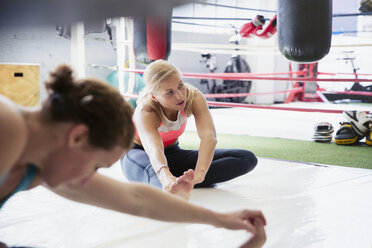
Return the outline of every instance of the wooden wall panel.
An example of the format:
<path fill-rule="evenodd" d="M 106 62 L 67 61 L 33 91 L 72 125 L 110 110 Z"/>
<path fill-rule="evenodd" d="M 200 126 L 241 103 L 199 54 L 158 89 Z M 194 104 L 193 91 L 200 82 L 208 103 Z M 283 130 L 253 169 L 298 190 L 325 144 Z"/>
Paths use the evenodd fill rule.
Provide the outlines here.
<path fill-rule="evenodd" d="M 0 94 L 4 95 L 13 101 L 20 105 L 27 106 L 34 106 L 39 103 L 40 95 L 40 66 L 35 64 L 0 64 Z"/>

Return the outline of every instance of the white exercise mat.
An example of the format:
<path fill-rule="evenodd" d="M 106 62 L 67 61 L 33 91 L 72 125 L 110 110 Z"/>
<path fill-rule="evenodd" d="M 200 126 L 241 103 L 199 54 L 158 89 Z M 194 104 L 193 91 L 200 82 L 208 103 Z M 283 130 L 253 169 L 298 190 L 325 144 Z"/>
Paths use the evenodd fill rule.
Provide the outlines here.
<path fill-rule="evenodd" d="M 334 166 L 325 167 L 273 160 L 260 158 L 258 166 L 253 172 L 229 182 L 223 183 L 212 189 L 196 189 L 193 193 L 191 202 L 219 211 L 229 211 L 242 208 L 262 209 L 267 219 L 267 242 L 264 247 L 309 248 L 372 248 L 372 170 L 349 168 Z M 155 248 L 159 247 L 196 248 L 235 247 L 251 236 L 243 231 L 231 231 L 198 224 L 180 224 L 160 222 L 131 216 L 71 202 L 53 194 L 41 186 L 31 191 L 19 193 L 6 204 L 0 213 L 0 240 L 10 245 L 24 245 L 37 247 L 70 248 L 78 247 L 111 248 L 122 247 Z M 124 181 L 118 162 L 111 168 L 99 172 Z"/>

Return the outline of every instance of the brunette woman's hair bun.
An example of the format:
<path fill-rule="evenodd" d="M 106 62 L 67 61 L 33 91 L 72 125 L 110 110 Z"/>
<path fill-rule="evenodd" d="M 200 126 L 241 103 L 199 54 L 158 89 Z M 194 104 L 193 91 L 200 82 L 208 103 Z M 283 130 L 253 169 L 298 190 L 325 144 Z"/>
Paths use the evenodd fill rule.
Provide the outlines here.
<path fill-rule="evenodd" d="M 74 87 L 73 80 L 74 82 L 73 75 L 73 71 L 71 67 L 63 64 L 63 65 L 58 66 L 55 70 L 50 73 L 50 77 L 48 81 L 46 83 L 46 87 L 50 94 L 57 93 L 55 94 L 65 95 L 69 93 L 72 89 Z"/>
<path fill-rule="evenodd" d="M 117 89 L 100 80 L 91 78 L 85 78 L 77 80 L 73 78 L 73 70 L 68 65 L 60 65 L 54 71 L 50 73 L 50 79 L 46 83 L 46 87 L 48 91 L 48 97 L 43 103 L 41 112 L 42 118 L 46 123 L 69 122 L 76 124 L 85 124 L 89 129 L 89 141 L 90 145 L 108 150 L 113 148 L 118 145 L 126 149 L 131 147 L 135 130 L 132 118 L 133 111 L 130 105 L 124 99 Z"/>

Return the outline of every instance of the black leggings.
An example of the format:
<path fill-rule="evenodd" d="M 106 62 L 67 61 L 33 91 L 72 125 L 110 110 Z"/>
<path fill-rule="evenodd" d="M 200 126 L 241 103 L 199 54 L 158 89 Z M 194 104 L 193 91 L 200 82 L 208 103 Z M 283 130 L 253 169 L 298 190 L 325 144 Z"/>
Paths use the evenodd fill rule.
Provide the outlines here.
<path fill-rule="evenodd" d="M 239 149 L 216 149 L 214 155 L 213 160 L 203 182 L 199 184 L 195 185 L 195 187 L 210 187 L 217 183 L 224 182 L 245 174 L 254 169 L 257 163 L 257 158 L 253 153 L 247 150 Z M 121 159 L 121 164 L 124 174 L 128 180 L 133 181 L 146 183 L 161 188 L 162 186 L 151 164 L 148 156 L 142 146 L 136 145 Z M 189 150 L 181 149 L 177 144 L 164 150 L 168 165 L 171 172 L 175 177 L 179 177 L 186 171 L 190 169 L 195 169 L 198 156 L 198 150 Z"/>

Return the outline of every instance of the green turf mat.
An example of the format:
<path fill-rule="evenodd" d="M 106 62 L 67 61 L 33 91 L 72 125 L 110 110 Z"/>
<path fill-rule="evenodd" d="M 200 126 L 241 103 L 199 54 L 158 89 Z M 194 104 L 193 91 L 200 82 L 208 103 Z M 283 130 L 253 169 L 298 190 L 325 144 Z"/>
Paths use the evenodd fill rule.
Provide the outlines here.
<path fill-rule="evenodd" d="M 308 141 L 292 140 L 288 139 L 261 137 L 250 136 L 244 135 L 218 134 L 218 141 L 217 148 L 238 148 L 247 149 L 255 153 L 257 157 L 262 157 L 289 160 L 322 164 L 335 165 L 372 169 L 372 147 L 366 146 L 363 142 L 359 145 L 347 146 L 343 146 L 332 143 L 319 143 Z M 179 139 L 181 147 L 187 149 L 198 149 L 199 143 L 199 139 L 196 132 L 185 132 Z"/>

